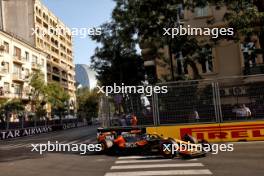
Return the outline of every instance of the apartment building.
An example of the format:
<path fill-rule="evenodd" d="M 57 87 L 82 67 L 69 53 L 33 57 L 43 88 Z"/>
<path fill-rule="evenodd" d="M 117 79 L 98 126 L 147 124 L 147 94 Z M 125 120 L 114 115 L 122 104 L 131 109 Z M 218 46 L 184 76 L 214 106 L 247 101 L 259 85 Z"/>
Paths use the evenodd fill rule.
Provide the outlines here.
<path fill-rule="evenodd" d="M 23 103 L 25 103 L 26 107 L 26 111 L 31 112 L 30 99 L 30 92 L 31 88 L 29 85 L 29 81 L 30 75 L 39 70 L 44 73 L 45 77 L 45 82 L 47 82 L 47 66 L 46 68 L 47 60 L 47 54 L 36 48 L 28 44 L 24 41 L 13 36 L 3 31 L 0 31 L 0 99 L 21 99 Z"/>
<path fill-rule="evenodd" d="M 3 30 L 16 35 L 22 38 L 35 47 L 48 54 L 46 67 L 47 69 L 47 81 L 49 82 L 53 81 L 57 82 L 70 94 L 71 98 L 69 103 L 70 107 L 69 107 L 72 112 L 74 111 L 76 101 L 75 90 L 75 66 L 73 62 L 73 53 L 72 49 L 73 41 L 71 34 L 66 25 L 57 17 L 46 7 L 42 4 L 41 0 L 7 0 L 9 1 L 0 0 L 1 10 L 1 15 L 2 17 L 0 26 Z"/>
<path fill-rule="evenodd" d="M 264 74 L 264 65 L 263 56 L 259 54 L 254 58 L 247 59 L 246 57 L 249 52 L 250 48 L 260 48 L 259 40 L 257 36 L 251 38 L 251 42 L 247 43 L 244 42 L 242 43 L 224 40 L 221 40 L 217 45 L 212 47 L 208 53 L 208 57 L 209 59 L 203 62 L 196 62 L 197 69 L 202 78 L 209 79 L 221 78 L 225 77 L 236 76 L 240 76 L 252 74 Z M 196 8 L 192 11 L 184 9 L 179 6 L 181 10 L 179 16 L 181 24 L 185 27 L 189 25 L 193 28 L 214 28 L 229 27 L 223 21 L 223 16 L 227 10 L 224 6 L 220 9 L 216 9 L 215 6 L 207 6 L 203 8 Z M 151 74 L 156 76 L 156 79 L 164 81 L 171 80 L 171 71 L 168 51 L 168 47 L 162 48 L 165 58 L 169 59 L 165 61 L 157 58 L 149 57 L 147 55 L 149 49 L 147 44 L 143 44 L 142 53 L 145 60 L 145 66 L 147 71 Z M 180 76 L 184 75 L 190 78 L 193 78 L 193 71 L 190 66 L 185 67 L 183 63 L 183 59 L 182 54 L 178 53 L 173 55 L 173 65 L 174 77 Z M 200 36 L 194 36 L 199 40 L 209 40 L 210 37 Z M 212 25 L 207 23 L 211 20 L 215 21 Z M 244 68 L 248 67 L 248 69 Z"/>

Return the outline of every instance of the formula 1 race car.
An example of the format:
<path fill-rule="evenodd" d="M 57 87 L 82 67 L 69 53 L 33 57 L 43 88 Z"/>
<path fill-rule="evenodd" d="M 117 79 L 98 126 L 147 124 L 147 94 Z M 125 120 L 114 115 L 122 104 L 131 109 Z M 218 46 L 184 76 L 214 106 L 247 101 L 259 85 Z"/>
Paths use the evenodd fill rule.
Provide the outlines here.
<path fill-rule="evenodd" d="M 172 158 L 178 156 L 191 158 L 196 157 L 200 157 L 205 156 L 208 150 L 204 150 L 204 147 L 210 147 L 210 145 L 205 141 L 198 142 L 195 138 L 187 134 L 185 134 L 182 140 L 170 138 L 165 138 L 157 134 L 148 134 L 141 131 L 143 130 L 132 130 L 130 131 L 122 132 L 119 134 L 115 131 L 103 132 L 99 133 L 97 138 L 98 142 L 102 147 L 102 152 L 110 154 L 135 154 L 135 153 L 144 155 L 153 154 L 160 154 L 166 158 Z"/>

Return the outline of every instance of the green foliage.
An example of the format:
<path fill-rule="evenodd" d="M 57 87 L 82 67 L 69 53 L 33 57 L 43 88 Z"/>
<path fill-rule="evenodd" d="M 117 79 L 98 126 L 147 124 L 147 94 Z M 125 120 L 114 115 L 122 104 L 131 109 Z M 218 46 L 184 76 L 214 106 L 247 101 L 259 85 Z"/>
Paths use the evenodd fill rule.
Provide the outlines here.
<path fill-rule="evenodd" d="M 23 103 L 20 101 L 22 100 L 14 99 L 10 101 L 8 101 L 1 106 L 2 109 L 6 111 L 13 112 L 19 112 L 24 111 L 25 108 L 24 107 Z"/>
<path fill-rule="evenodd" d="M 8 113 L 20 113 L 24 111 L 25 109 L 25 108 L 22 102 L 20 102 L 22 101 L 18 99 L 14 99 L 12 100 L 1 100 L 0 105 L 0 110 L 1 114 L 0 117 L 0 121 L 3 123 L 8 120 L 5 118 L 8 117 Z"/>
<path fill-rule="evenodd" d="M 99 105 L 98 107 L 99 100 L 99 96 L 96 89 L 92 90 L 90 90 L 87 88 L 81 88 L 83 89 L 78 89 L 76 96 L 77 96 L 78 108 L 77 110 L 78 112 L 79 117 L 83 118 L 90 119 L 93 117 L 97 117 L 98 115 Z"/>
<path fill-rule="evenodd" d="M 36 117 L 38 118 L 42 117 L 46 115 L 46 111 L 44 109 L 44 105 L 46 104 L 47 94 L 47 86 L 45 82 L 44 75 L 42 72 L 38 71 L 37 72 L 33 72 L 30 76 L 30 80 L 29 85 L 31 86 L 30 99 L 31 106 L 33 109 L 34 113 L 36 113 Z"/>
<path fill-rule="evenodd" d="M 99 80 L 104 84 L 112 81 L 117 82 L 124 79 L 124 72 L 120 67 L 127 70 L 123 63 L 127 62 L 123 55 L 126 51 L 130 51 L 130 53 L 135 53 L 135 46 L 139 45 L 141 49 L 144 49 L 142 56 L 146 59 L 150 60 L 159 58 L 164 61 L 162 64 L 170 65 L 172 73 L 175 72 L 172 64 L 173 56 L 181 51 L 183 53 L 184 65 L 188 65 L 192 68 L 194 75 L 194 79 L 201 79 L 196 64 L 213 58 L 203 57 L 208 54 L 202 48 L 212 47 L 220 40 L 225 39 L 238 41 L 243 36 L 249 37 L 253 35 L 259 35 L 260 43 L 263 49 L 264 44 L 263 25 L 263 13 L 264 5 L 262 0 L 238 0 L 240 1 L 232 0 L 190 0 L 186 1 L 178 0 L 169 0 L 165 2 L 161 0 L 115 0 L 116 5 L 112 13 L 112 21 L 101 26 L 103 29 L 103 35 L 93 37 L 94 40 L 102 44 L 102 48 L 97 48 L 94 56 L 92 62 L 99 75 Z M 211 42 L 207 40 L 207 43 L 197 41 L 195 37 L 189 36 L 178 36 L 172 40 L 170 37 L 163 37 L 163 27 L 177 27 L 177 16 L 179 12 L 178 4 L 183 4 L 184 8 L 193 11 L 198 7 L 203 7 L 210 4 L 217 10 L 226 7 L 228 10 L 222 20 L 227 23 L 227 26 L 234 28 L 235 36 L 221 36 L 217 39 Z M 158 50 L 164 47 L 169 45 L 169 57 L 162 55 Z M 214 16 L 207 21 L 209 26 L 215 22 Z M 135 57 L 133 54 L 130 56 Z"/>
<path fill-rule="evenodd" d="M 141 80 L 143 80 L 144 76 L 143 67 L 143 62 L 140 56 L 136 52 L 135 45 L 132 43 L 130 43 L 126 40 L 130 38 L 119 33 L 118 27 L 114 24 L 110 23 L 102 24 L 102 35 L 98 36 L 93 36 L 92 39 L 97 42 L 101 43 L 101 47 L 97 47 L 94 56 L 90 59 L 92 59 L 92 67 L 96 70 L 98 75 L 98 79 L 102 85 L 110 85 L 114 82 L 118 84 L 124 83 L 127 84 L 139 84 Z"/>
<path fill-rule="evenodd" d="M 46 84 L 44 78 L 44 74 L 40 72 L 35 72 L 31 75 L 29 84 L 32 88 L 30 93 L 31 101 L 32 105 L 34 105 L 34 113 L 35 111 L 37 117 L 39 118 L 46 115 L 46 111 L 44 107 L 44 106 L 47 102 L 51 104 L 53 110 L 60 112 L 64 111 L 66 106 L 66 101 L 67 103 L 70 97 L 68 93 L 57 83 L 50 83 Z"/>
<path fill-rule="evenodd" d="M 69 101 L 70 97 L 70 96 L 58 83 L 52 82 L 53 83 L 48 83 L 46 90 L 47 90 L 47 99 L 48 101 L 51 105 L 54 111 L 55 110 L 56 110 L 61 113 L 65 110 L 66 105 L 65 104 Z"/>

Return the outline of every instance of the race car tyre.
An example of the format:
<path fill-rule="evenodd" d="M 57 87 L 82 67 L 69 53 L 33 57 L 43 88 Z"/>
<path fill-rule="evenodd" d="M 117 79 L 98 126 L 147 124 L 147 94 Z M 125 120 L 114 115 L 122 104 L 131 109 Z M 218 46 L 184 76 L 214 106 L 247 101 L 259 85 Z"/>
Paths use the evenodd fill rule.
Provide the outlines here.
<path fill-rule="evenodd" d="M 173 153 L 172 148 L 172 144 L 174 144 L 170 141 L 165 141 L 167 142 L 163 142 L 160 147 L 160 154 L 165 158 L 172 158 L 176 155 L 174 154 Z"/>
<path fill-rule="evenodd" d="M 98 143 L 100 144 L 102 149 L 101 152 L 106 152 L 107 148 L 106 144 L 104 142 L 100 142 L 102 143 Z"/>

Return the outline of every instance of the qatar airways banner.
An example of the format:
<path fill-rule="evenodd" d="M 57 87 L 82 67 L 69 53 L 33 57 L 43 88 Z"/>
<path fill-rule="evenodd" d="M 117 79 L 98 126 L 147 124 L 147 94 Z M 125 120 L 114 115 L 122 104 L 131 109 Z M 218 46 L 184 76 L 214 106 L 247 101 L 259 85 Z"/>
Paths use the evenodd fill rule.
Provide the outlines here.
<path fill-rule="evenodd" d="M 21 129 L 15 129 L 3 131 L 0 131 L 0 140 L 10 139 L 20 137 L 36 135 L 38 134 L 45 133 L 53 131 L 52 128 L 52 126 L 42 126 L 40 127 L 36 127 Z"/>
<path fill-rule="evenodd" d="M 45 126 L 35 127 L 20 129 L 13 129 L 2 131 L 0 131 L 0 140 L 11 139 L 19 137 L 33 136 L 34 135 L 51 132 L 52 131 L 56 131 L 69 129 L 74 128 L 82 127 L 87 125 L 88 124 L 84 122 L 80 122 L 76 123 L 72 122 L 73 123 L 67 123 L 56 125 Z"/>

